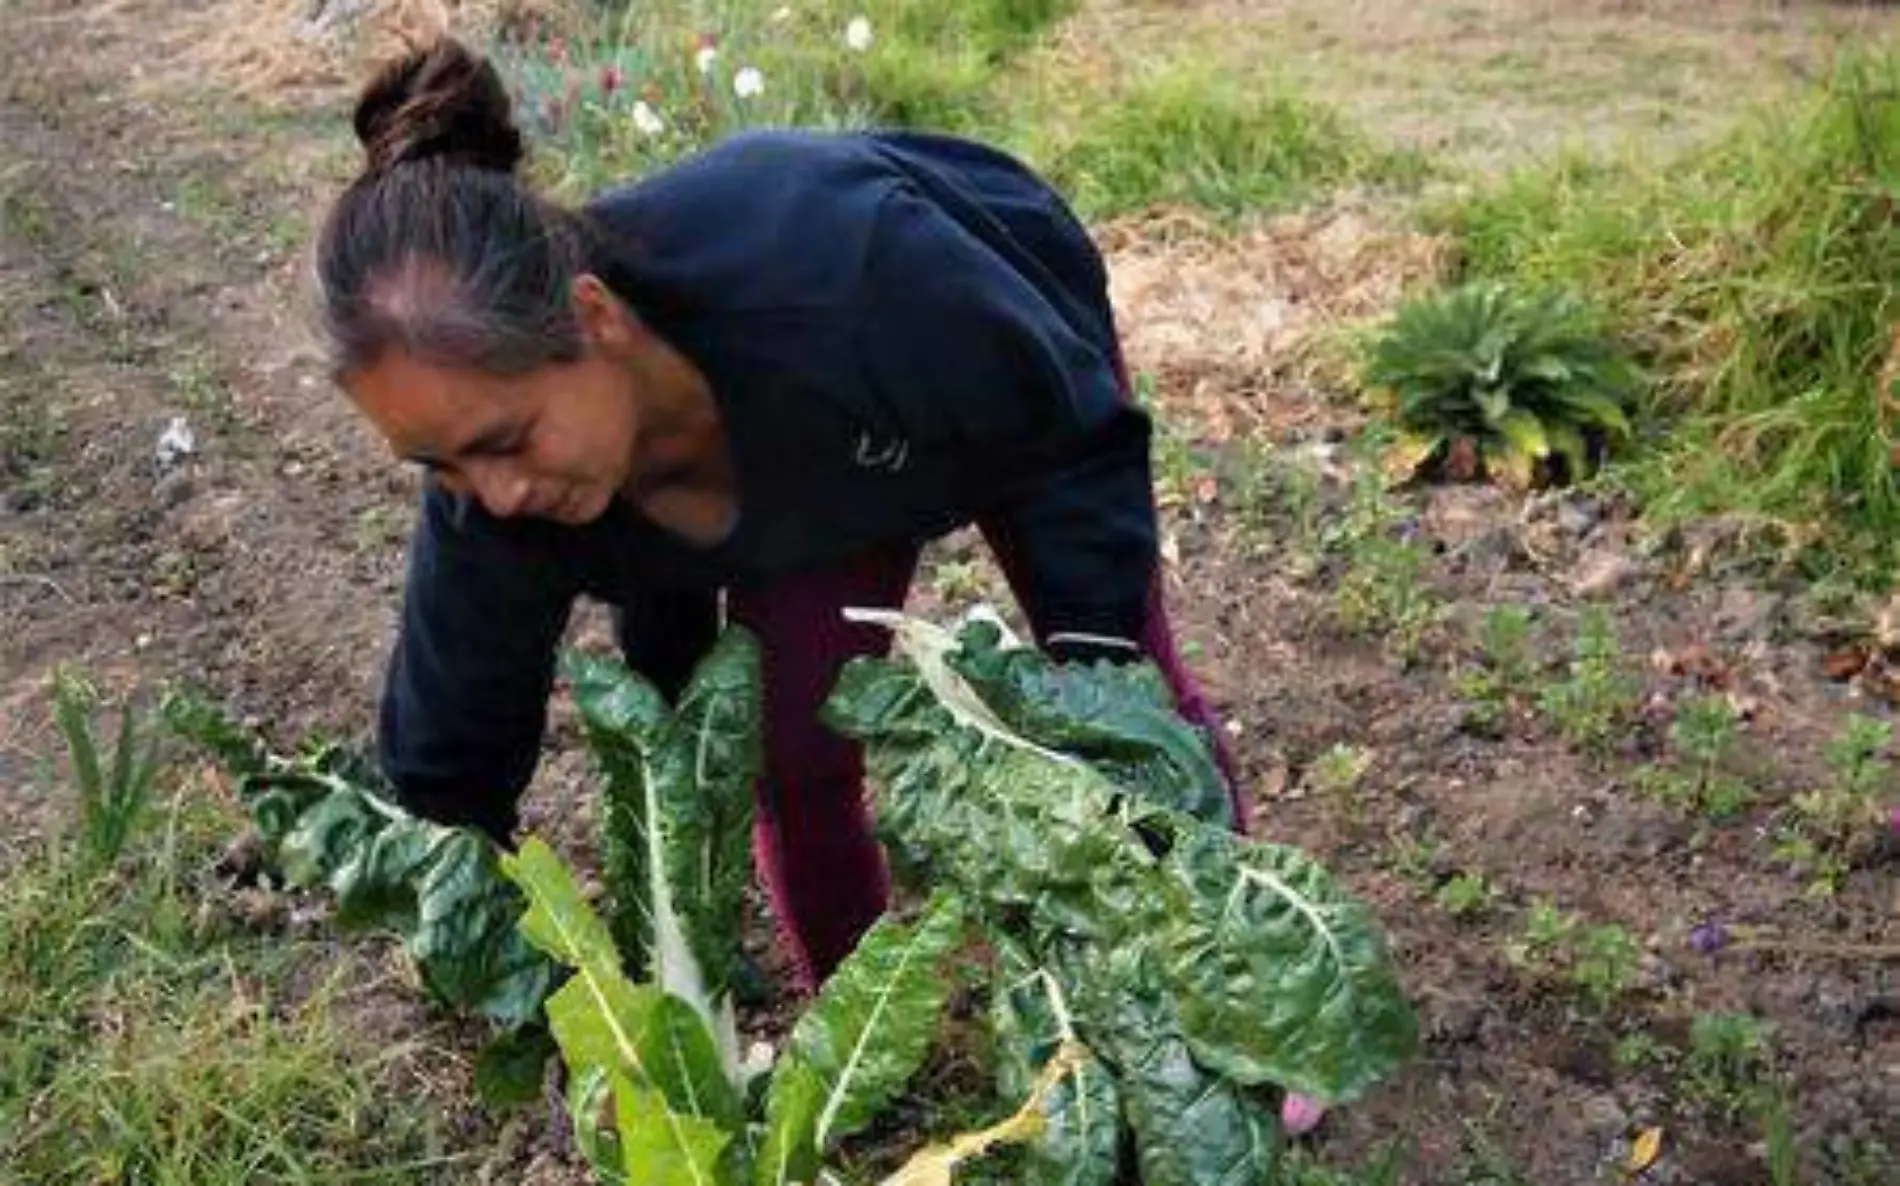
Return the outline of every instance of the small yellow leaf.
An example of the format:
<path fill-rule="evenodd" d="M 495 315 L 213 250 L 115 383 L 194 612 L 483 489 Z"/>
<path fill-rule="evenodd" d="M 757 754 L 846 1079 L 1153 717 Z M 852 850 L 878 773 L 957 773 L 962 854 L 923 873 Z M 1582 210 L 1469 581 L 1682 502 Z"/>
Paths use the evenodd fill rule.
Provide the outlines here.
<path fill-rule="evenodd" d="M 1537 457 L 1508 442 L 1501 442 L 1501 447 L 1485 454 L 1488 467 L 1501 486 L 1515 493 L 1521 493 L 1532 488 L 1535 482 Z"/>
<path fill-rule="evenodd" d="M 1640 1175 L 1650 1168 L 1657 1160 L 1660 1154 L 1663 1132 L 1660 1127 L 1651 1127 L 1644 1130 L 1633 1142 L 1627 1164 L 1628 1173 L 1632 1176 Z"/>
<path fill-rule="evenodd" d="M 1391 481 L 1402 482 L 1411 478 L 1416 472 L 1443 445 L 1443 436 L 1404 434 L 1390 445 L 1383 459 L 1385 476 Z"/>

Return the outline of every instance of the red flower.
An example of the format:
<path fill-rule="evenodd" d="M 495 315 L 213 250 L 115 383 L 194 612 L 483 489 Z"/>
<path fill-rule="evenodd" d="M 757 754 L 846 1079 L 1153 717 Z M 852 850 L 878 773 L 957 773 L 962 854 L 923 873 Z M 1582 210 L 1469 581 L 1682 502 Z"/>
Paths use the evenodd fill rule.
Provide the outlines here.
<path fill-rule="evenodd" d="M 604 93 L 610 96 L 619 91 L 624 83 L 624 75 L 619 65 L 611 64 L 604 68 L 601 77 L 601 86 Z"/>

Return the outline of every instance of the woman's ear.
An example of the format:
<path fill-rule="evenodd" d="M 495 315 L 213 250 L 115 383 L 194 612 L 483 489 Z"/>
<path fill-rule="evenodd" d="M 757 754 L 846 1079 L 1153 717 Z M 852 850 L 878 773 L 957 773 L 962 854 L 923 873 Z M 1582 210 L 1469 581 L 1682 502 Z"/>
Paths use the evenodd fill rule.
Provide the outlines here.
<path fill-rule="evenodd" d="M 645 330 L 636 314 L 598 277 L 590 273 L 582 273 L 575 278 L 572 288 L 572 299 L 580 332 L 584 340 L 609 350 L 628 347 Z"/>

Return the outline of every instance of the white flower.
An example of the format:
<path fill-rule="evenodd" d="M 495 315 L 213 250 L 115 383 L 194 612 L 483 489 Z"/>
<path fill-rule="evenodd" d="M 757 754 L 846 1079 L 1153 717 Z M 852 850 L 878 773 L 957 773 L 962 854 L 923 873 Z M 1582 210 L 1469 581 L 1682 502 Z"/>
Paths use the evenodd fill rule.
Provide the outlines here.
<path fill-rule="evenodd" d="M 735 75 L 733 81 L 733 88 L 735 95 L 742 99 L 752 98 L 764 92 L 765 82 L 762 72 L 754 67 L 748 66 L 740 69 Z"/>
<path fill-rule="evenodd" d="M 658 135 L 664 131 L 665 125 L 655 110 L 644 100 L 638 100 L 634 105 L 631 113 L 634 125 L 639 132 L 649 137 Z"/>
<path fill-rule="evenodd" d="M 701 46 L 696 52 L 694 60 L 697 70 L 703 75 L 710 75 L 718 56 L 718 51 L 716 47 L 709 45 Z"/>
<path fill-rule="evenodd" d="M 862 52 L 869 48 L 873 39 L 873 30 L 868 17 L 860 15 L 851 19 L 847 25 L 844 36 L 846 45 L 853 51 Z"/>
<path fill-rule="evenodd" d="M 783 5 L 778 8 L 772 13 L 770 18 L 771 22 L 776 24 L 785 22 L 791 19 L 793 15 L 792 8 L 788 5 Z"/>

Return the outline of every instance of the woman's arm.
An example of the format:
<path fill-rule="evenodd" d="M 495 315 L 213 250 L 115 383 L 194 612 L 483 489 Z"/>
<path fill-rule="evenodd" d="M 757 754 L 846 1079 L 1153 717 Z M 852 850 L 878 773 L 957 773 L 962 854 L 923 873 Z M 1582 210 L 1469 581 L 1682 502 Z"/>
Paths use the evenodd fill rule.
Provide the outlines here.
<path fill-rule="evenodd" d="M 438 822 L 479 826 L 505 845 L 517 822 L 517 802 L 537 767 L 558 645 L 579 587 L 572 568 L 558 553 L 546 524 L 494 520 L 472 500 L 461 501 L 432 484 L 425 490 L 408 560 L 405 594 L 394 648 L 387 667 L 380 716 L 380 754 L 383 768 L 405 808 Z"/>

